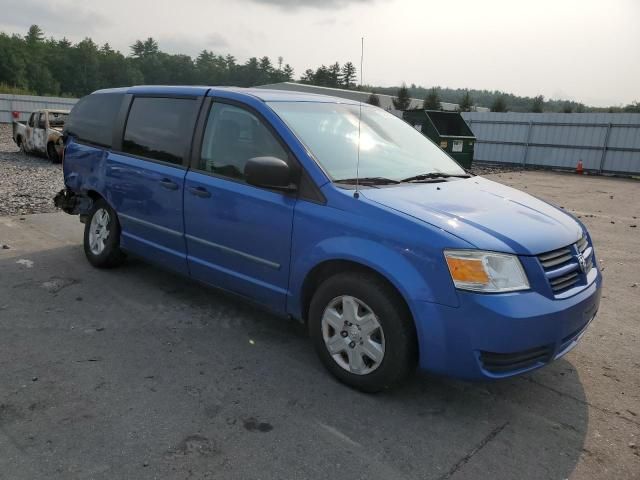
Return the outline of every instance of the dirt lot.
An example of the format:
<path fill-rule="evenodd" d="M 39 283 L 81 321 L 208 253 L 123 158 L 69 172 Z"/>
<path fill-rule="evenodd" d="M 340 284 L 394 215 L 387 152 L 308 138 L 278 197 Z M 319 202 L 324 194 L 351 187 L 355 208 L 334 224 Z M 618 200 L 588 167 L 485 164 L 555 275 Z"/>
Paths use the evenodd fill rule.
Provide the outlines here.
<path fill-rule="evenodd" d="M 242 303 L 135 260 L 114 271 L 99 271 L 88 266 L 81 248 L 81 226 L 76 219 L 59 213 L 0 218 L 0 255 L 0 477 L 9 479 L 220 478 L 480 479 L 640 479 L 640 239 L 640 182 L 537 172 L 496 174 L 496 180 L 525 189 L 579 214 L 590 229 L 605 273 L 605 290 L 599 314 L 578 347 L 563 359 L 531 374 L 497 383 L 473 384 L 420 375 L 399 390 L 379 395 L 362 395 L 334 382 L 319 364 L 300 325 L 275 318 Z"/>

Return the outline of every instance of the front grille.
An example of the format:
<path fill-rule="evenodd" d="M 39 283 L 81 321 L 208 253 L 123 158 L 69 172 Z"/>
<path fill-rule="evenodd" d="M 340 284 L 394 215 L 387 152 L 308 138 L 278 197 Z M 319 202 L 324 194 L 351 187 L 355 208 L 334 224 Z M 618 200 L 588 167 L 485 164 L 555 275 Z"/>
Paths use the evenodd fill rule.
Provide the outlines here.
<path fill-rule="evenodd" d="M 537 257 L 545 273 L 552 291 L 556 295 L 560 294 L 572 288 L 584 280 L 584 276 L 590 271 L 593 266 L 593 249 L 589 245 L 587 237 L 583 236 L 575 244 L 552 251 L 541 254 Z M 583 256 L 586 263 L 586 267 L 584 272 L 580 269 L 579 255 Z"/>
<path fill-rule="evenodd" d="M 571 260 L 572 254 L 571 250 L 567 247 L 544 254 L 538 256 L 538 257 L 545 270 L 554 266 L 559 265 Z"/>
<path fill-rule="evenodd" d="M 480 360 L 484 369 L 491 373 L 498 374 L 512 372 L 519 370 L 527 369 L 549 361 L 552 353 L 551 346 L 545 346 L 514 353 L 499 353 L 480 351 Z"/>

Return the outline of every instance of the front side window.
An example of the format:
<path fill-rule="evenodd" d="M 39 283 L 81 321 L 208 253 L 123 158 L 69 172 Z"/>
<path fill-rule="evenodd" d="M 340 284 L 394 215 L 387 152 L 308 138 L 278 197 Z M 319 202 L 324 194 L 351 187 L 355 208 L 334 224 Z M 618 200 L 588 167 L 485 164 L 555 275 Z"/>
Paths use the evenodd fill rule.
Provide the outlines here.
<path fill-rule="evenodd" d="M 214 103 L 209 114 L 203 140 L 199 168 L 205 171 L 238 179 L 244 179 L 244 167 L 248 160 L 255 157 L 272 156 L 287 161 L 287 153 L 267 128 L 255 115 L 248 111 L 232 105 L 219 103 Z"/>
<path fill-rule="evenodd" d="M 358 143 L 360 146 L 359 178 L 382 178 L 398 181 L 415 176 L 431 173 L 439 173 L 451 175 L 465 175 L 464 170 L 431 141 L 402 120 L 379 108 L 362 105 L 360 122 L 360 106 L 350 104 L 302 102 L 270 102 L 270 107 L 281 117 L 313 154 L 317 160 L 334 181 L 343 181 L 353 179 L 357 176 Z"/>
<path fill-rule="evenodd" d="M 192 99 L 164 98 L 138 97 L 133 101 L 127 121 L 123 141 L 123 152 L 175 164 L 181 164 L 187 147 L 191 140 L 194 111 L 197 103 Z"/>
<path fill-rule="evenodd" d="M 42 129 L 46 128 L 46 113 L 40 113 L 38 123 L 38 127 L 36 128 Z"/>
<path fill-rule="evenodd" d="M 28 125 L 31 127 L 35 127 L 37 116 L 38 118 L 38 114 L 36 113 L 32 113 L 29 120 Z"/>

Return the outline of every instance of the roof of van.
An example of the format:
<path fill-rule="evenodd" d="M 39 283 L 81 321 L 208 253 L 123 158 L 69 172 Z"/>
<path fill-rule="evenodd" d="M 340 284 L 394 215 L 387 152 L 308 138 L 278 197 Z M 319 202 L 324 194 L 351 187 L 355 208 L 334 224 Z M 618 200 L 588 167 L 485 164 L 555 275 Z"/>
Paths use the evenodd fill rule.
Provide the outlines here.
<path fill-rule="evenodd" d="M 99 90 L 93 93 L 117 93 L 140 94 L 150 94 L 195 95 L 200 96 L 208 93 L 225 92 L 232 92 L 239 95 L 244 95 L 260 99 L 265 102 L 305 102 L 328 103 L 340 103 L 357 105 L 358 102 L 347 99 L 318 94 L 300 92 L 270 89 L 215 86 L 210 87 L 202 86 L 137 86 L 133 87 L 125 87 Z"/>

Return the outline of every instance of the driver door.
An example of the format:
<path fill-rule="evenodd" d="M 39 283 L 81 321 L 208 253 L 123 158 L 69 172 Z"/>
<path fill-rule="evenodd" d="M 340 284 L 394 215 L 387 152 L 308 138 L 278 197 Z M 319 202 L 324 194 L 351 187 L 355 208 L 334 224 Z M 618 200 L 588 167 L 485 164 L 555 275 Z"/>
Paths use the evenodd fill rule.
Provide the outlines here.
<path fill-rule="evenodd" d="M 256 112 L 238 105 L 214 102 L 208 114 L 199 157 L 185 177 L 184 219 L 190 274 L 196 279 L 250 298 L 276 311 L 284 312 L 288 285 L 292 223 L 296 199 L 294 195 L 249 185 L 244 178 L 244 165 L 252 157 L 271 156 L 290 161 L 286 148 Z"/>

